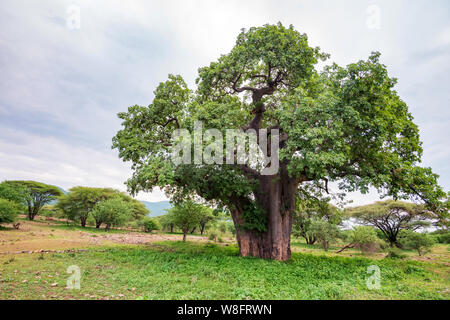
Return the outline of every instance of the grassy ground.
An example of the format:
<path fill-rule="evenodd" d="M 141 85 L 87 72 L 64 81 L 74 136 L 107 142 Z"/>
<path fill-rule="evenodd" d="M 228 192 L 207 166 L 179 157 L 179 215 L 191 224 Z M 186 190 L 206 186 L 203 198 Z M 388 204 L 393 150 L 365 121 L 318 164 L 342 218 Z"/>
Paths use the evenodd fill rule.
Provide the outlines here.
<path fill-rule="evenodd" d="M 83 248 L 89 248 L 88 252 L 60 253 L 4 254 L 0 255 L 0 299 L 446 299 L 450 299 L 449 259 L 450 253 L 448 245 L 436 246 L 428 257 L 419 260 L 412 251 L 409 258 L 404 260 L 385 259 L 381 256 L 363 257 L 358 251 L 349 251 L 344 254 L 327 253 L 316 247 L 307 246 L 300 242 L 293 241 L 293 258 L 286 263 L 239 257 L 237 247 L 233 244 L 220 245 L 208 243 L 204 238 L 194 237 L 187 243 L 176 241 L 179 235 L 169 241 L 162 241 L 158 238 L 145 244 L 126 244 L 115 239 L 96 243 L 85 242 Z M 67 237 L 79 237 L 80 233 L 101 236 L 95 232 L 62 229 L 36 222 L 26 224 L 32 231 L 22 231 L 24 235 L 34 231 L 36 237 L 46 237 L 48 232 L 56 235 L 61 243 L 65 243 Z M 77 265 L 81 271 L 81 284 L 79 290 L 66 288 L 67 267 Z M 368 277 L 367 268 L 372 265 L 379 266 L 381 273 L 381 286 L 379 290 L 368 290 L 366 283 Z M 0 239 L 17 237 L 17 230 L 1 230 Z M 114 237 L 127 237 L 119 232 Z M 143 235 L 150 239 L 152 235 Z"/>

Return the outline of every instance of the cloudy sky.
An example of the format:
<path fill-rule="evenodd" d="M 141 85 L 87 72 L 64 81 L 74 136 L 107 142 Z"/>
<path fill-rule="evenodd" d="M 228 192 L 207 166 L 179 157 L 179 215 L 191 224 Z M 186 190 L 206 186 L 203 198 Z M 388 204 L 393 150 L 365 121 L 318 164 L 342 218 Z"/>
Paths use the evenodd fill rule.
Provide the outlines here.
<path fill-rule="evenodd" d="M 171 73 L 182 75 L 193 88 L 198 67 L 206 65 L 231 49 L 240 29 L 281 21 L 285 25 L 293 24 L 297 30 L 308 34 L 310 43 L 331 54 L 331 60 L 343 65 L 367 58 L 371 51 L 379 51 L 391 74 L 399 79 L 398 92 L 407 103 L 420 129 L 424 147 L 423 166 L 430 166 L 441 176 L 440 182 L 446 191 L 450 186 L 450 156 L 448 140 L 450 136 L 450 4 L 447 0 L 383 1 L 376 0 L 280 1 L 225 1 L 201 0 L 130 1 L 108 0 L 41 1 L 1 0 L 0 5 L 0 179 L 31 179 L 57 185 L 66 189 L 78 185 L 126 189 L 124 183 L 131 173 L 128 165 L 122 162 L 111 148 L 111 139 L 121 126 L 116 114 L 135 104 L 147 105 L 151 102 L 154 88 Z M 139 199 L 154 201 L 165 200 L 163 192 L 155 191 L 151 194 L 138 194 Z M 378 197 L 373 193 L 365 196 L 352 194 L 355 204 L 369 203 Z"/>

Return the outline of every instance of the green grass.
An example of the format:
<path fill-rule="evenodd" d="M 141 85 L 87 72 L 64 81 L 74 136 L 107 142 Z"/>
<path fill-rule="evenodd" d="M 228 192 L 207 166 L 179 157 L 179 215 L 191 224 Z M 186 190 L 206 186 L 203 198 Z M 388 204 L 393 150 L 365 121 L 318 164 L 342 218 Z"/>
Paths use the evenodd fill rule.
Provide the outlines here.
<path fill-rule="evenodd" d="M 102 248 L 79 253 L 38 255 L 39 254 L 8 256 L 0 257 L 0 299 L 117 299 L 337 299 L 449 299 L 448 289 L 450 285 L 447 272 L 443 269 L 433 272 L 437 267 L 430 263 L 388 259 L 376 260 L 360 257 L 332 257 L 301 253 L 294 253 L 292 259 L 287 263 L 239 257 L 236 246 L 220 246 L 213 244 L 200 244 L 176 242 L 165 242 L 146 246 L 135 246 Z M 64 289 L 67 277 L 66 268 L 72 265 L 80 266 L 82 274 L 80 290 Z M 378 265 L 381 270 L 381 290 L 371 290 L 366 287 L 367 269 L 371 265 Z"/>

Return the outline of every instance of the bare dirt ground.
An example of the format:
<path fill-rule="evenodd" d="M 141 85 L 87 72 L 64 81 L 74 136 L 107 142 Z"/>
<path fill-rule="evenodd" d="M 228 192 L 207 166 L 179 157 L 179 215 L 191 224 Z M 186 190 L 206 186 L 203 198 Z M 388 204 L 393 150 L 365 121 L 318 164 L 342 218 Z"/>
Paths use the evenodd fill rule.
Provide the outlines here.
<path fill-rule="evenodd" d="M 145 244 L 153 242 L 168 241 L 177 241 L 182 240 L 182 236 L 160 233 L 143 233 L 130 231 L 121 233 L 109 233 L 101 231 L 96 231 L 88 228 L 84 231 L 65 230 L 58 227 L 59 225 L 52 221 L 39 220 L 31 222 L 22 220 L 19 230 L 12 229 L 12 225 L 5 225 L 11 229 L 6 232 L 0 232 L 0 254 L 15 253 L 24 253 L 37 252 L 43 250 L 61 250 L 92 247 L 113 244 Z M 192 236 L 187 236 L 188 241 L 195 241 L 206 242 L 208 237 Z"/>

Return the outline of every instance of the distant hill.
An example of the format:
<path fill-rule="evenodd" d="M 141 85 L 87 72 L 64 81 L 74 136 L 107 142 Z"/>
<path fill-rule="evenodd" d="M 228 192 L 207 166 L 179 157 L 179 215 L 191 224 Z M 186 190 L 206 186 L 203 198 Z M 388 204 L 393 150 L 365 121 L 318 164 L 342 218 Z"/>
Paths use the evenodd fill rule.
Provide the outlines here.
<path fill-rule="evenodd" d="M 155 217 L 160 216 L 166 214 L 165 209 L 170 209 L 172 206 L 169 201 L 152 202 L 144 201 L 139 201 L 142 203 L 150 210 L 150 215 L 151 217 Z"/>

